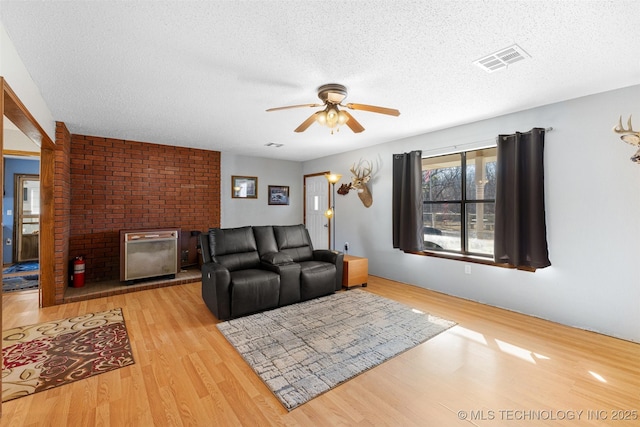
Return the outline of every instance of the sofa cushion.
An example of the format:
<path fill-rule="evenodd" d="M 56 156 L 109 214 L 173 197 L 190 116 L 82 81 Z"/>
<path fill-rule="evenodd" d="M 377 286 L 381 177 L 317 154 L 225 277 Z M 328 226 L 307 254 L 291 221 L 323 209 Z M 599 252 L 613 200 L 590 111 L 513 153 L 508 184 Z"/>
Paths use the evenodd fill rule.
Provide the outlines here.
<path fill-rule="evenodd" d="M 289 255 L 294 262 L 298 262 L 311 260 L 313 257 L 313 249 L 308 232 L 304 225 L 283 226 L 273 226 L 275 236 L 279 251 Z"/>
<path fill-rule="evenodd" d="M 259 267 L 260 261 L 256 243 L 251 226 L 227 229 L 214 228 L 210 230 L 210 249 L 212 260 L 222 265 L 231 271 Z"/>
<path fill-rule="evenodd" d="M 278 274 L 270 271 L 250 269 L 236 271 L 231 273 L 231 316 L 235 318 L 244 315 L 277 307 L 279 302 L 280 278 Z"/>
<path fill-rule="evenodd" d="M 253 226 L 253 231 L 257 246 L 257 249 L 261 257 L 267 254 L 271 253 L 278 252 L 278 248 L 273 228 L 272 226 Z"/>

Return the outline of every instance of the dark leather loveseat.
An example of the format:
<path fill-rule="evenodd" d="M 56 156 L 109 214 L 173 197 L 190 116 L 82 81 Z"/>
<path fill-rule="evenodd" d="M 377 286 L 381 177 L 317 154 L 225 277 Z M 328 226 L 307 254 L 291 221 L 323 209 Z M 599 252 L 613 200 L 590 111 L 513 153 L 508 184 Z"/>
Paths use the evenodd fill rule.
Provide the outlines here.
<path fill-rule="evenodd" d="M 307 230 L 304 225 L 285 226 L 251 226 L 224 229 L 213 228 L 199 236 L 203 261 L 202 270 L 202 296 L 207 306 L 219 320 L 226 320 L 326 295 L 342 289 L 343 253 L 327 250 L 314 250 Z"/>

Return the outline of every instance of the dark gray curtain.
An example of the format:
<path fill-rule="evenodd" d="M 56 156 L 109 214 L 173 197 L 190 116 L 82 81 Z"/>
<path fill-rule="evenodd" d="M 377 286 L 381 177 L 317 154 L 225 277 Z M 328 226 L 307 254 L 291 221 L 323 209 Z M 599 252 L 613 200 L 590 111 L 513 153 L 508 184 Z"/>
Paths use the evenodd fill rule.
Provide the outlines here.
<path fill-rule="evenodd" d="M 495 242 L 494 253 L 496 263 L 507 263 L 516 267 L 528 269 L 544 268 L 551 265 L 548 254 L 546 231 L 544 193 L 544 144 L 545 130 L 541 128 L 534 128 L 530 132 L 499 136 L 497 144 L 497 172 L 495 218 Z"/>
<path fill-rule="evenodd" d="M 393 154 L 393 187 L 392 191 L 393 227 L 393 247 L 406 251 L 423 251 L 423 223 L 422 176 L 421 151 L 413 151 L 409 153 Z"/>

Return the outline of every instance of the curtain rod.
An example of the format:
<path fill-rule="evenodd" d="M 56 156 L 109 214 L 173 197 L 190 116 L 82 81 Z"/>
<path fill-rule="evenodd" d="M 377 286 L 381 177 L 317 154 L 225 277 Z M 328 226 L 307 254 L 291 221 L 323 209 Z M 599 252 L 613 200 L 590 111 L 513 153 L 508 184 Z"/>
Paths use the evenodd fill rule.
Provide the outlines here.
<path fill-rule="evenodd" d="M 458 144 L 446 147 L 441 147 L 428 150 L 421 150 L 423 153 L 443 151 L 441 155 L 452 154 L 458 152 L 464 151 L 464 147 L 469 146 L 473 146 L 478 148 L 476 149 L 486 148 L 495 146 L 498 136 L 493 139 L 489 139 L 485 140 L 474 141 L 466 143 Z M 545 132 L 549 132 L 553 130 L 553 126 L 545 128 Z M 483 148 L 482 144 L 488 144 Z"/>
<path fill-rule="evenodd" d="M 553 127 L 546 127 L 548 128 L 544 128 L 544 130 L 545 132 L 549 132 L 553 130 Z M 520 133 L 526 134 L 531 133 L 531 131 L 527 131 L 529 132 L 522 132 Z M 499 136 L 498 135 L 495 139 L 496 139 L 496 142 L 499 138 Z"/>
<path fill-rule="evenodd" d="M 547 132 L 552 131 L 553 129 L 553 127 L 548 127 L 544 129 L 546 133 Z M 524 133 L 529 133 L 530 131 L 528 132 L 521 132 Z"/>
<path fill-rule="evenodd" d="M 496 145 L 495 140 L 487 139 L 488 140 L 473 141 L 473 142 L 458 144 L 450 146 L 445 147 L 441 147 L 428 150 L 422 150 L 423 153 L 436 152 L 442 151 L 442 154 L 439 155 L 453 154 L 457 152 L 465 151 L 464 147 L 470 146 L 477 147 L 477 149 L 492 147 Z M 485 143 L 487 145 L 481 145 Z"/>

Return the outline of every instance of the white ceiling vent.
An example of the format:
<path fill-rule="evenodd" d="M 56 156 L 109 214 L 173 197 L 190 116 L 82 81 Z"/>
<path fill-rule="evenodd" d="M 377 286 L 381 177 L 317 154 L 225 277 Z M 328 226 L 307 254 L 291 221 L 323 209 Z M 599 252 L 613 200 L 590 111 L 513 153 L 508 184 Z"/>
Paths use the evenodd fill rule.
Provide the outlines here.
<path fill-rule="evenodd" d="M 512 64 L 519 61 L 531 57 L 523 49 L 516 44 L 472 62 L 484 70 L 490 73 L 507 67 Z"/>

